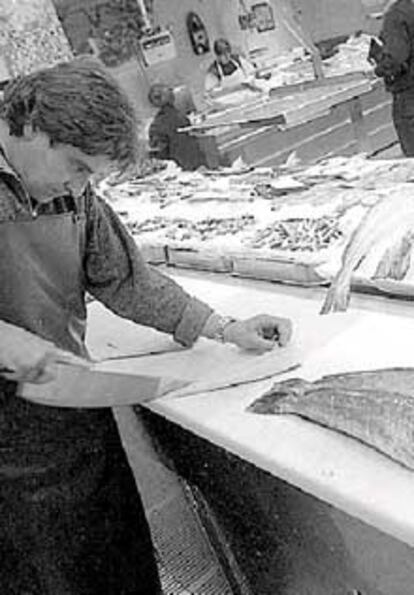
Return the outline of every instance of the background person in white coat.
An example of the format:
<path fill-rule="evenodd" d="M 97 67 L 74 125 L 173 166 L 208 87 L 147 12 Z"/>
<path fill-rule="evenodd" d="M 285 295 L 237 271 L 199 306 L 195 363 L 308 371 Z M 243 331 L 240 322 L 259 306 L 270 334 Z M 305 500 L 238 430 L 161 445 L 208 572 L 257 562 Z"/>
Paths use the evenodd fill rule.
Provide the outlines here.
<path fill-rule="evenodd" d="M 256 72 L 254 66 L 247 60 L 232 50 L 231 46 L 228 40 L 221 38 L 214 41 L 214 51 L 216 58 L 210 66 L 207 72 L 205 80 L 205 91 L 207 95 L 214 95 L 214 92 L 229 89 L 234 89 L 240 86 L 246 85 L 259 90 L 254 81 Z"/>

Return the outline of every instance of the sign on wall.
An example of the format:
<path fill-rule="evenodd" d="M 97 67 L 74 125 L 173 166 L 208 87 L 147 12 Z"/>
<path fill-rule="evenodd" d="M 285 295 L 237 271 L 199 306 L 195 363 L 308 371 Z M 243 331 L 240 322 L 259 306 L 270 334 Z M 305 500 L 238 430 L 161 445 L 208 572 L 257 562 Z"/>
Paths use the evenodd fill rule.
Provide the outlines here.
<path fill-rule="evenodd" d="M 273 10 L 270 4 L 266 2 L 262 2 L 252 5 L 251 9 L 254 16 L 254 21 L 256 29 L 258 33 L 264 32 L 275 29 L 275 23 L 273 14 Z"/>
<path fill-rule="evenodd" d="M 170 60 L 176 57 L 176 50 L 174 40 L 170 32 L 166 30 L 164 30 L 146 37 L 143 37 L 140 41 L 140 47 L 145 66 L 150 66 L 161 62 Z"/>

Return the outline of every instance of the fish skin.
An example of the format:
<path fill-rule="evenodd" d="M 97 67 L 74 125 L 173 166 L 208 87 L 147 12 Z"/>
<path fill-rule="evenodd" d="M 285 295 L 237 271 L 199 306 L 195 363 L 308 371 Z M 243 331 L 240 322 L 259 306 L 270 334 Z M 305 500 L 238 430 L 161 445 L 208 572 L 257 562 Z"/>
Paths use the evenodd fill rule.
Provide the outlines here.
<path fill-rule="evenodd" d="M 347 387 L 351 389 L 374 390 L 384 390 L 384 386 L 390 392 L 395 391 L 404 395 L 411 396 L 412 394 L 414 404 L 414 368 L 397 367 L 366 371 L 359 371 L 325 376 L 312 385 L 320 386 L 329 383 L 334 382 L 341 386 Z"/>
<path fill-rule="evenodd" d="M 356 439 L 384 454 L 408 468 L 414 470 L 414 369 L 404 368 L 391 368 L 380 370 L 358 372 L 327 376 L 314 383 L 307 382 L 300 379 L 292 379 L 286 382 L 278 383 L 248 408 L 252 412 L 264 414 L 293 414 Z"/>
<path fill-rule="evenodd" d="M 342 258 L 342 264 L 340 270 L 333 280 L 328 292 L 320 313 L 327 314 L 331 312 L 344 311 L 349 307 L 352 273 L 361 261 L 377 243 L 398 229 L 402 238 L 409 232 L 414 230 L 414 198 L 410 198 L 405 195 L 397 195 L 384 198 L 376 203 L 367 211 L 360 224 L 352 234 L 345 248 Z"/>
<path fill-rule="evenodd" d="M 411 263 L 411 253 L 414 239 L 412 234 L 410 231 L 402 240 L 399 244 L 388 249 L 386 251 L 378 265 L 375 273 L 372 279 L 393 279 L 398 281 L 402 281 L 407 273 Z"/>

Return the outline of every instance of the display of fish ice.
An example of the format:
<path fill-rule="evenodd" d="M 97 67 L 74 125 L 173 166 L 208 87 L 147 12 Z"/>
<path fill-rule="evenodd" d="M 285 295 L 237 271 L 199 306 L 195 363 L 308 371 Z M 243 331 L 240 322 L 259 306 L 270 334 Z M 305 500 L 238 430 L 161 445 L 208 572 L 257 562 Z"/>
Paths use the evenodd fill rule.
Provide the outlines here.
<path fill-rule="evenodd" d="M 367 212 L 359 225 L 351 236 L 344 250 L 341 267 L 330 287 L 320 314 L 325 314 L 335 311 L 345 311 L 349 305 L 351 282 L 353 272 L 369 253 L 377 247 L 388 243 L 388 248 L 384 247 L 383 254 L 374 276 L 377 278 L 382 274 L 401 281 L 407 272 L 411 262 L 411 252 L 414 235 L 414 197 L 403 193 L 382 199 L 371 207 Z"/>
<path fill-rule="evenodd" d="M 385 369 L 347 373 L 327 376 L 315 382 L 310 382 L 297 378 L 277 383 L 266 393 L 249 406 L 248 411 L 263 414 L 293 414 L 354 438 L 370 446 L 414 471 L 414 368 L 390 368 Z"/>

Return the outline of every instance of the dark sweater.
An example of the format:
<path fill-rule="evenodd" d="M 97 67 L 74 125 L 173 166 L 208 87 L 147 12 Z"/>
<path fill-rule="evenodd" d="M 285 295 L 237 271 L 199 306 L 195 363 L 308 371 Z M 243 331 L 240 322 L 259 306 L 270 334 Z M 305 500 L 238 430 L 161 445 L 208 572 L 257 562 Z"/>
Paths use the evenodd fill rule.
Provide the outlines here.
<path fill-rule="evenodd" d="M 383 53 L 379 60 L 375 71 L 377 75 L 383 77 L 388 90 L 394 93 L 403 91 L 414 88 L 414 3 L 410 0 L 397 0 L 387 11 L 384 18 L 380 37 L 384 44 Z"/>
<path fill-rule="evenodd" d="M 149 138 L 150 146 L 153 150 L 153 156 L 160 159 L 173 160 L 185 170 L 194 170 L 201 166 L 206 164 L 205 158 L 198 145 L 197 139 L 185 132 L 179 132 L 179 129 L 190 125 L 190 120 L 173 105 L 165 105 L 158 111 L 151 124 L 149 130 Z"/>

